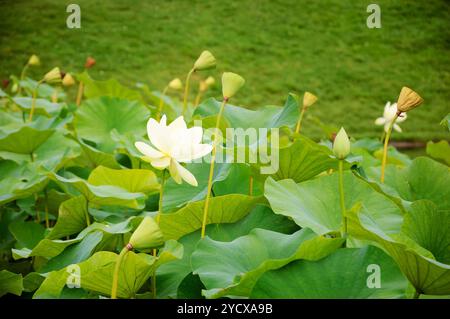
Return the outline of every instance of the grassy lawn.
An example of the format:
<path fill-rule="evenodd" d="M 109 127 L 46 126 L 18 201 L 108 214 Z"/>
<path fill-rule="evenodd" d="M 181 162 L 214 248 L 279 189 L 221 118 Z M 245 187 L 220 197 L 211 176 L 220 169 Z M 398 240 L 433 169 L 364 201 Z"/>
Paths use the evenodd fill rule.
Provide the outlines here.
<path fill-rule="evenodd" d="M 421 94 L 425 100 L 424 106 L 410 113 L 406 122 L 402 123 L 404 134 L 394 133 L 393 139 L 414 139 L 449 138 L 448 134 L 438 124 L 450 109 L 450 2 L 443 0 L 397 1 L 377 0 L 381 8 L 382 29 L 368 29 L 366 25 L 366 6 L 374 1 L 358 1 L 327 0 L 317 1 L 295 0 L 166 0 L 162 1 L 110 0 L 77 0 L 82 12 L 81 29 L 66 29 L 66 6 L 74 1 L 46 0 L 35 1 L 15 0 L 0 0 L 0 77 L 4 78 L 13 73 L 18 73 L 30 54 L 35 53 L 41 57 L 42 66 L 29 73 L 37 77 L 55 65 L 72 72 L 80 71 L 87 54 L 97 58 L 97 65 L 92 72 L 93 78 L 104 79 L 114 76 L 127 85 L 145 81 L 154 89 L 160 89 L 174 77 L 184 77 L 201 50 L 208 49 L 218 58 L 218 69 L 209 73 L 218 79 L 222 71 L 230 70 L 240 74 L 248 81 L 233 103 L 252 107 L 268 104 L 282 104 L 288 92 L 300 92 L 308 90 L 318 95 L 320 100 L 309 112 L 325 121 L 337 125 L 344 125 L 352 136 L 379 136 L 382 129 L 372 124 L 376 117 L 380 116 L 386 101 L 395 101 L 402 86 L 409 86 Z M 313 122 L 306 119 L 304 125 L 305 133 L 316 136 L 318 131 Z M 215 88 L 209 95 L 220 96 L 219 87 Z"/>

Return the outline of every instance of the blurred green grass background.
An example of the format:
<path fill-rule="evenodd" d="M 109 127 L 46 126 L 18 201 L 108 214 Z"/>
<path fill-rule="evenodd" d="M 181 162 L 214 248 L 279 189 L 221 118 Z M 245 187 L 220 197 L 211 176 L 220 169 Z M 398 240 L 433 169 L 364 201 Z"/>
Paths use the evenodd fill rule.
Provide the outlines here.
<path fill-rule="evenodd" d="M 132 86 L 137 82 L 148 83 L 152 89 L 161 90 L 173 77 L 184 77 L 199 53 L 206 48 L 218 59 L 218 68 L 202 76 L 213 75 L 218 80 L 223 71 L 233 71 L 246 77 L 246 86 L 232 102 L 251 108 L 268 104 L 282 105 L 288 92 L 300 93 L 305 90 L 315 93 L 320 99 L 308 112 L 326 122 L 339 126 L 345 126 L 348 133 L 356 137 L 381 135 L 382 128 L 374 125 L 375 118 L 381 115 L 386 101 L 395 101 L 402 86 L 409 86 L 421 94 L 425 100 L 424 105 L 410 113 L 406 122 L 402 123 L 404 134 L 394 133 L 393 139 L 449 139 L 449 135 L 438 123 L 450 110 L 450 2 L 443 0 L 380 0 L 382 29 L 369 29 L 366 25 L 368 1 L 323 0 L 319 1 L 293 0 L 179 0 L 149 1 L 121 0 L 76 0 L 81 8 L 81 29 L 67 29 L 66 24 L 66 6 L 75 1 L 47 0 L 0 0 L 0 77 L 5 78 L 12 74 L 18 74 L 30 55 L 34 53 L 40 55 L 42 66 L 30 70 L 29 74 L 38 77 L 55 65 L 69 72 L 81 72 L 86 56 L 90 55 L 96 58 L 97 64 L 90 74 L 97 79 L 118 78 L 122 83 Z M 319 132 L 315 124 L 306 117 L 303 128 L 306 134 L 317 138 Z M 220 97 L 220 85 L 207 95 Z"/>

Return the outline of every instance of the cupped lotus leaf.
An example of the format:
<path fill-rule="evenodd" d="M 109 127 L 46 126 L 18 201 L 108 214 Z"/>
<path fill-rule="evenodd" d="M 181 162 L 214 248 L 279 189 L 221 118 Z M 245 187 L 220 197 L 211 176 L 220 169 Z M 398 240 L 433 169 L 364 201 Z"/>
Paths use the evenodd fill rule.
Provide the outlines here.
<path fill-rule="evenodd" d="M 205 224 L 228 223 L 233 223 L 239 220 L 245 216 L 254 208 L 256 204 L 265 202 L 262 196 L 256 197 L 238 194 L 230 194 L 211 198 L 209 204 L 209 213 Z M 160 217 L 160 227 L 166 240 L 171 239 L 177 239 L 189 233 L 196 231 L 202 227 L 202 223 L 205 201 L 189 202 L 186 206 L 173 213 L 163 214 Z"/>
<path fill-rule="evenodd" d="M 22 294 L 23 288 L 23 278 L 21 274 L 19 274 L 13 273 L 7 270 L 1 270 L 0 273 L 0 297 L 4 296 L 5 294 L 10 293 L 19 296 Z"/>
<path fill-rule="evenodd" d="M 157 257 L 145 254 L 137 254 L 131 251 L 127 253 L 122 261 L 119 274 L 117 297 L 121 298 L 134 298 L 139 290 L 156 269 L 163 264 L 181 258 L 183 253 L 183 249 L 181 245 L 173 241 L 168 241 Z M 112 252 L 102 251 L 96 253 L 84 262 L 77 264 L 80 268 L 81 278 L 80 282 L 81 288 L 96 292 L 103 295 L 110 296 L 114 269 L 118 255 Z M 66 284 L 69 273 L 66 268 L 57 271 L 51 272 L 34 295 L 33 298 L 41 299 L 46 298 L 58 298 Z"/>
<path fill-rule="evenodd" d="M 386 184 L 396 189 L 401 198 L 408 201 L 414 201 L 424 199 L 432 201 L 437 205 L 439 209 L 450 210 L 450 188 L 447 186 L 450 185 L 450 172 L 449 167 L 426 157 L 416 157 L 409 167 L 403 168 L 398 168 L 392 179 L 388 180 L 386 178 Z"/>
<path fill-rule="evenodd" d="M 335 173 L 297 184 L 291 179 L 276 182 L 271 178 L 266 179 L 265 188 L 265 195 L 275 213 L 281 214 L 292 218 L 300 226 L 309 228 L 320 235 L 341 230 L 343 223 L 343 218 L 340 206 L 340 198 L 338 186 L 338 174 Z M 355 176 L 350 171 L 345 171 L 343 176 L 345 205 L 348 210 L 360 201 L 371 209 L 372 217 L 378 221 L 388 233 L 398 232 L 401 226 L 403 214 L 401 208 L 390 198 L 376 191 L 366 182 Z"/>
<path fill-rule="evenodd" d="M 65 201 L 59 206 L 57 222 L 51 231 L 47 236 L 48 239 L 57 239 L 77 233 L 84 229 L 86 227 L 87 203 L 86 198 L 80 195 L 69 199 Z"/>
<path fill-rule="evenodd" d="M 251 298 L 284 298 L 288 299 L 301 298 L 334 299 L 396 298 L 404 298 L 408 283 L 393 260 L 381 250 L 375 247 L 370 246 L 363 248 L 345 248 L 339 249 L 330 255 L 318 261 L 297 260 L 280 269 L 269 271 L 262 275 L 256 284 L 251 294 Z"/>
<path fill-rule="evenodd" d="M 139 102 L 122 99 L 107 97 L 101 97 L 84 101 L 82 105 L 77 110 L 75 117 L 75 126 L 78 137 L 95 142 L 100 150 L 110 152 L 114 150 L 115 144 L 111 137 L 110 132 L 114 129 L 121 134 L 130 133 L 136 135 L 143 136 L 146 132 L 146 123 L 150 115 L 146 107 Z"/>
<path fill-rule="evenodd" d="M 30 155 L 53 134 L 54 134 L 55 130 L 51 129 L 37 129 L 28 125 L 24 125 L 19 128 L 5 132 L 0 130 L 0 151 L 4 151 L 22 154 L 26 154 Z"/>
<path fill-rule="evenodd" d="M 400 269 L 415 288 L 417 293 L 433 295 L 450 295 L 450 265 L 442 261 L 448 262 L 449 233 L 450 217 L 448 211 L 439 210 L 428 201 L 413 205 L 411 210 L 405 217 L 405 222 L 401 231 L 396 234 L 387 234 L 377 221 L 371 218 L 371 213 L 367 207 L 358 205 L 347 212 L 349 234 L 357 238 L 374 242 L 385 250 L 395 261 Z M 441 262 L 435 258 L 441 258 Z"/>
<path fill-rule="evenodd" d="M 84 88 L 84 94 L 88 99 L 100 97 L 112 97 L 130 100 L 132 101 L 134 100 L 143 102 L 142 97 L 139 91 L 133 90 L 121 84 L 115 79 L 112 78 L 104 81 L 96 80 L 91 78 L 87 71 L 85 71 L 76 76 L 79 81 L 83 82 Z"/>
<path fill-rule="evenodd" d="M 113 169 L 102 166 L 98 166 L 93 170 L 89 176 L 88 181 L 91 185 L 99 186 L 106 185 L 118 186 L 132 193 L 144 193 L 146 194 L 157 191 L 161 188 L 156 175 L 153 171 L 141 169 Z"/>
<path fill-rule="evenodd" d="M 284 107 L 274 106 L 271 105 L 262 107 L 257 110 L 252 110 L 230 104 L 226 104 L 223 115 L 224 117 L 233 128 L 241 128 L 245 129 L 250 128 L 277 128 L 283 126 L 294 127 L 297 121 L 299 114 L 299 107 L 297 99 L 295 95 L 289 94 Z M 204 117 L 214 115 L 219 113 L 221 102 L 211 98 L 201 103 L 195 110 L 193 116 L 197 115 Z"/>
<path fill-rule="evenodd" d="M 88 202 L 97 205 L 108 205 L 112 206 L 116 205 L 128 207 L 130 208 L 141 209 L 145 206 L 145 195 L 142 193 L 132 193 L 120 187 L 107 185 L 99 186 L 92 185 L 85 180 L 78 177 L 66 178 L 56 174 L 50 173 L 49 177 L 60 185 L 63 189 L 68 190 L 67 186 L 73 187 L 86 198 Z"/>
<path fill-rule="evenodd" d="M 319 174 L 330 169 L 337 169 L 337 161 L 335 158 L 331 157 L 332 153 L 328 147 L 318 144 L 303 136 L 299 136 L 293 143 L 285 147 L 281 147 L 278 154 L 279 162 L 279 168 L 276 173 L 270 175 L 275 180 L 292 179 L 296 182 L 301 182 L 310 179 Z M 254 165 L 257 173 L 261 164 Z M 265 179 L 268 175 L 261 175 Z"/>
<path fill-rule="evenodd" d="M 239 237 L 247 235 L 255 228 L 260 228 L 287 234 L 293 233 L 298 230 L 298 226 L 286 217 L 280 215 L 274 214 L 270 208 L 262 205 L 257 205 L 251 212 L 235 223 L 231 223 L 211 224 L 206 226 L 206 235 L 213 240 L 227 242 L 234 240 Z M 173 298 L 177 297 L 178 289 L 185 277 L 192 273 L 191 256 L 201 238 L 199 229 L 180 238 L 179 241 L 184 247 L 183 259 L 162 265 L 157 272 L 157 290 L 158 298 Z"/>
<path fill-rule="evenodd" d="M 65 103 L 54 103 L 44 99 L 39 98 L 35 100 L 35 105 L 34 114 L 42 115 L 48 117 L 53 117 L 58 115 L 65 106 Z M 23 112 L 28 113 L 31 111 L 33 100 L 31 97 L 16 97 L 11 100 L 18 105 Z"/>
<path fill-rule="evenodd" d="M 282 267 L 295 259 L 316 260 L 321 259 L 337 249 L 344 243 L 345 239 L 341 238 L 328 238 L 317 236 L 310 230 L 305 228 L 291 235 L 287 235 L 262 229 L 254 229 L 247 235 L 227 243 L 215 241 L 207 238 L 199 242 L 191 258 L 193 273 L 199 275 L 206 288 L 202 294 L 208 298 L 217 298 L 225 296 L 232 297 L 249 297 L 251 290 L 258 279 L 264 272 Z"/>
<path fill-rule="evenodd" d="M 201 200 L 205 198 L 207 193 L 208 181 L 210 167 L 210 163 L 191 163 L 186 165 L 186 168 L 196 177 L 198 184 L 197 188 L 186 183 L 178 184 L 172 179 L 168 179 L 164 186 L 163 207 L 163 212 L 167 212 L 180 207 L 187 203 Z M 217 163 L 214 168 L 213 183 L 226 179 L 230 171 L 231 164 L 225 163 L 221 164 Z"/>
<path fill-rule="evenodd" d="M 442 140 L 440 141 L 435 143 L 431 141 L 428 142 L 426 147 L 426 151 L 428 155 L 436 159 L 441 160 L 448 165 L 450 165 L 450 145 L 448 141 Z"/>
<path fill-rule="evenodd" d="M 30 196 L 42 190 L 48 184 L 48 179 L 45 174 L 41 174 L 38 166 L 34 163 L 24 164 L 20 165 L 13 161 L 5 160 L 0 162 L 0 187 L 1 191 L 0 196 L 0 205 L 10 202 L 14 200 Z"/>
<path fill-rule="evenodd" d="M 77 166 L 94 168 L 98 166 L 102 166 L 107 167 L 114 169 L 119 169 L 120 166 L 115 159 L 114 155 L 104 152 L 99 150 L 94 147 L 87 144 L 83 141 L 78 139 L 73 139 L 80 145 L 82 153 L 77 157 L 73 159 L 72 163 Z"/>

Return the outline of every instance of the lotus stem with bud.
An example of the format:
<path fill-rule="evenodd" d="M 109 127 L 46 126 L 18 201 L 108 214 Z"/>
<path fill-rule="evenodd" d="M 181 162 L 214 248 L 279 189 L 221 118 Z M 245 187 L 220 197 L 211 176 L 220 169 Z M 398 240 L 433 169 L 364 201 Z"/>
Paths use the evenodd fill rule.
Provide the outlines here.
<path fill-rule="evenodd" d="M 381 169 L 381 174 L 380 179 L 381 183 L 384 183 L 385 177 L 385 173 L 387 162 L 387 156 L 389 140 L 394 126 L 397 120 L 403 114 L 401 113 L 407 112 L 417 107 L 423 103 L 423 99 L 413 90 L 407 87 L 403 87 L 400 93 L 397 103 L 397 112 L 393 118 L 392 118 L 387 131 L 384 142 L 382 162 Z"/>
<path fill-rule="evenodd" d="M 17 95 L 20 95 L 22 87 L 21 88 L 20 82 L 24 80 L 26 72 L 30 65 L 31 66 L 39 66 L 40 64 L 40 60 L 38 56 L 33 54 L 29 59 L 22 70 L 20 77 L 19 85 L 18 88 Z"/>
<path fill-rule="evenodd" d="M 128 252 L 134 249 L 139 250 L 148 250 L 155 247 L 161 246 L 164 242 L 163 235 L 159 227 L 155 221 L 150 217 L 146 216 L 141 222 L 130 238 L 129 242 L 121 251 L 116 262 L 114 270 L 113 277 L 111 293 L 111 299 L 117 299 L 117 293 L 120 269 L 120 267 L 125 256 Z"/>
<path fill-rule="evenodd" d="M 182 88 L 182 83 L 180 79 L 179 78 L 175 78 L 164 88 L 160 97 L 160 100 L 158 110 L 157 117 L 156 117 L 159 122 L 160 119 L 163 111 L 164 103 L 164 99 L 169 89 L 177 90 L 181 90 Z"/>
<path fill-rule="evenodd" d="M 296 127 L 295 131 L 296 133 L 300 133 L 301 125 L 304 115 L 307 109 L 317 101 L 317 97 L 313 94 L 309 92 L 305 92 L 304 94 L 302 107 Z"/>
<path fill-rule="evenodd" d="M 205 234 L 208 213 L 210 196 L 211 196 L 212 184 L 213 177 L 214 173 L 214 167 L 216 152 L 217 142 L 217 138 L 219 131 L 219 127 L 221 119 L 223 114 L 224 108 L 229 99 L 235 95 L 242 87 L 245 83 L 245 81 L 240 75 L 233 73 L 229 72 L 225 72 L 222 77 L 222 88 L 223 98 L 216 121 L 214 132 L 214 135 L 212 147 L 211 159 L 206 198 L 205 201 L 203 216 L 201 234 L 201 238 L 204 238 Z"/>
<path fill-rule="evenodd" d="M 214 56 L 208 51 L 203 51 L 199 57 L 194 64 L 194 65 L 190 71 L 188 72 L 185 83 L 185 88 L 183 100 L 183 104 L 182 115 L 185 116 L 187 109 L 187 104 L 189 93 L 189 89 L 190 81 L 191 77 L 194 72 L 199 71 L 211 69 L 216 67 L 216 60 Z"/>
<path fill-rule="evenodd" d="M 347 237 L 347 222 L 346 213 L 344 192 L 343 171 L 344 162 L 345 158 L 349 155 L 350 151 L 350 142 L 345 130 L 342 126 L 336 137 L 333 144 L 333 152 L 336 157 L 339 161 L 339 167 L 338 171 L 339 179 L 340 206 L 344 224 L 343 231 L 343 237 Z"/>
<path fill-rule="evenodd" d="M 76 100 L 76 104 L 78 107 L 81 103 L 81 102 L 83 95 L 84 89 L 84 85 L 82 81 L 79 82 L 79 83 L 77 95 Z M 86 69 L 84 70 L 92 68 L 96 63 L 96 60 L 93 58 L 89 56 L 90 57 L 87 57 L 84 67 Z"/>

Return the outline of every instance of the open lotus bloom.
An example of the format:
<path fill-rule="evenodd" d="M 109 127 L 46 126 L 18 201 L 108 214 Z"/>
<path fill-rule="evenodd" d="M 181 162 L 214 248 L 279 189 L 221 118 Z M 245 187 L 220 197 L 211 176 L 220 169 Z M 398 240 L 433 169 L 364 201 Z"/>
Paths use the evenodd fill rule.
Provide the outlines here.
<path fill-rule="evenodd" d="M 213 150 L 211 144 L 202 144 L 203 129 L 199 127 L 188 128 L 182 116 L 179 117 L 170 124 L 166 124 L 167 119 L 164 114 L 159 123 L 155 119 L 150 118 L 147 124 L 147 130 L 148 136 L 153 147 L 146 143 L 140 142 L 135 143 L 136 148 L 144 155 L 142 159 L 150 163 L 154 167 L 161 170 L 168 168 L 173 179 L 179 184 L 184 180 L 191 185 L 196 186 L 198 185 L 196 178 L 185 168 L 179 163 L 185 163 L 202 157 L 208 154 Z"/>
<path fill-rule="evenodd" d="M 393 119 L 398 111 L 397 107 L 397 103 L 393 103 L 387 102 L 384 109 L 383 117 L 380 117 L 375 120 L 375 124 L 378 125 L 384 125 L 384 129 L 386 133 L 387 132 L 390 124 Z M 398 124 L 396 123 L 400 123 L 406 120 L 407 116 L 406 113 L 402 113 L 397 119 L 393 126 L 394 129 L 399 132 L 402 132 L 402 130 Z"/>

